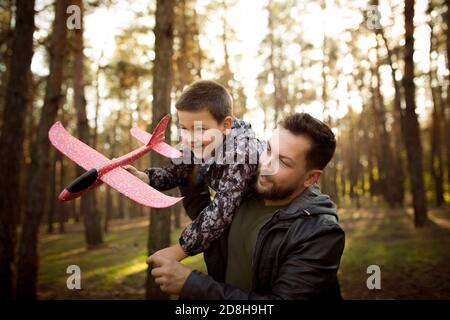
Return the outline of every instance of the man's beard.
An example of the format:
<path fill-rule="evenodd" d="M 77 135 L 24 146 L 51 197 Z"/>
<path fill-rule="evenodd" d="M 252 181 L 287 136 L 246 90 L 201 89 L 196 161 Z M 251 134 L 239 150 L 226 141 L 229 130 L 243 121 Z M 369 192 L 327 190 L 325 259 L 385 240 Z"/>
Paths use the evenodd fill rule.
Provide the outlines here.
<path fill-rule="evenodd" d="M 280 200 L 289 198 L 293 193 L 297 191 L 298 187 L 299 186 L 282 187 L 278 185 L 274 182 L 270 181 L 271 182 L 270 186 L 266 187 L 259 185 L 258 180 L 257 180 L 255 184 L 255 188 L 258 194 L 267 200 Z M 259 179 L 259 175 L 258 173 L 258 177 Z"/>

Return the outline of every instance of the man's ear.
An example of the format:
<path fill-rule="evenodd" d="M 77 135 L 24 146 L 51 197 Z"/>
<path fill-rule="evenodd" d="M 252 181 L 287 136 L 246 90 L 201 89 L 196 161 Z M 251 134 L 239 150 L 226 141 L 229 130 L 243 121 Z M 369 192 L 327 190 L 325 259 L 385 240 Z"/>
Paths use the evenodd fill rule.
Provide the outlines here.
<path fill-rule="evenodd" d="M 323 170 L 319 170 L 315 169 L 310 171 L 307 178 L 304 183 L 304 187 L 307 188 L 316 183 L 317 183 L 320 177 L 323 172 Z"/>
<path fill-rule="evenodd" d="M 225 134 L 228 134 L 230 132 L 233 122 L 233 117 L 231 116 L 227 116 L 223 121 L 224 128 L 225 130 Z"/>

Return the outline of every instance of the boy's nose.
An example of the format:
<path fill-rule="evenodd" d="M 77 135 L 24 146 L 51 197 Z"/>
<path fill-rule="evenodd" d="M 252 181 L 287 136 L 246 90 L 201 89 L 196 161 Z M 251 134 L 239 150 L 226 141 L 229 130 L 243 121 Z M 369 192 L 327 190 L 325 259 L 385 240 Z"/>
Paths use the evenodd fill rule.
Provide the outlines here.
<path fill-rule="evenodd" d="M 191 142 L 190 147 L 191 145 L 191 149 L 196 148 L 202 147 L 203 146 L 202 141 L 198 140 L 194 141 L 196 142 Z"/>

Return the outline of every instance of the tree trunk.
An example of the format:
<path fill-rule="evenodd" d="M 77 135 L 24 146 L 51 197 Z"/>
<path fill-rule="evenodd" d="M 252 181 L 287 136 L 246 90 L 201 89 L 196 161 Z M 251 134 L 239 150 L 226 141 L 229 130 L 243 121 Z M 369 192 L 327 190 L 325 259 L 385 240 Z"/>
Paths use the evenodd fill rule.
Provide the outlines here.
<path fill-rule="evenodd" d="M 379 174 L 381 193 L 384 199 L 392 209 L 398 202 L 395 191 L 395 189 L 399 187 L 396 183 L 400 183 L 396 178 L 396 173 L 393 169 L 393 154 L 391 147 L 390 137 L 386 127 L 386 111 L 383 96 L 381 92 L 381 78 L 379 68 L 380 59 L 379 54 L 378 42 L 377 41 L 376 52 L 377 59 L 376 62 L 376 66 L 374 66 L 372 72 L 377 83 L 372 88 L 372 107 L 374 114 L 374 119 L 375 135 L 378 141 L 378 147 L 377 154 L 379 170 L 378 169 Z"/>
<path fill-rule="evenodd" d="M 153 73 L 153 88 L 152 125 L 153 128 L 163 116 L 170 112 L 170 98 L 172 82 L 172 73 L 173 37 L 174 15 L 174 0 L 157 0 L 156 14 L 155 19 L 155 57 Z M 150 255 L 162 248 L 170 245 L 170 208 L 164 209 L 151 209 L 148 242 L 148 254 Z M 155 284 L 154 279 L 151 275 L 151 268 L 147 268 L 146 293 L 146 299 L 168 299 L 169 295 L 160 291 L 159 287 Z M 155 167 L 160 167 L 167 164 L 167 160 L 153 152 L 151 155 L 151 165 Z M 169 124 L 166 133 L 166 140 L 170 142 L 170 126 Z"/>
<path fill-rule="evenodd" d="M 109 223 L 113 207 L 112 202 L 112 197 L 110 188 L 109 187 L 106 189 L 105 206 L 104 225 L 104 231 L 106 234 L 109 230 Z"/>
<path fill-rule="evenodd" d="M 275 50 L 279 49 L 277 45 L 278 42 L 275 40 L 274 29 L 274 25 L 276 18 L 274 12 L 270 6 L 271 3 L 269 1 L 268 8 L 268 21 L 269 43 L 270 49 L 269 57 L 270 71 L 272 75 L 273 79 L 274 93 L 273 91 L 274 103 L 274 110 L 273 127 L 275 128 L 277 125 L 280 113 L 282 112 L 283 107 L 282 88 L 280 76 L 281 71 L 276 63 Z"/>
<path fill-rule="evenodd" d="M 173 206 L 173 223 L 174 229 L 182 228 L 181 227 L 181 217 L 182 209 L 181 205 L 177 204 L 178 205 Z M 177 196 L 179 196 L 179 194 L 174 195 Z"/>
<path fill-rule="evenodd" d="M 349 190 L 349 195 L 351 200 L 356 200 L 358 203 L 358 194 L 356 190 L 358 181 L 359 157 L 357 138 L 357 129 L 358 127 L 354 121 L 355 115 L 351 106 L 348 113 L 349 128 L 348 143 L 351 149 L 352 150 L 347 150 L 346 155 L 348 158 L 348 177 L 350 181 Z"/>
<path fill-rule="evenodd" d="M 58 201 L 57 204 L 58 226 L 58 232 L 61 234 L 65 233 L 65 232 L 66 210 L 69 208 L 69 204 L 63 203 L 62 201 Z M 65 175 L 64 159 L 62 153 L 58 152 L 57 156 L 57 160 L 59 164 L 59 190 L 63 190 L 66 186 L 64 177 Z"/>
<path fill-rule="evenodd" d="M 401 124 L 402 120 L 401 116 L 402 110 L 401 102 L 402 104 L 401 86 L 399 82 L 396 78 L 396 68 L 394 67 L 393 54 L 385 36 L 383 28 L 376 28 L 375 30 L 376 34 L 380 36 L 384 43 L 387 53 L 387 59 L 391 72 L 391 76 L 394 88 L 394 108 L 392 112 L 394 119 L 393 128 L 392 132 L 394 136 L 393 142 L 392 165 L 392 183 L 396 186 L 391 189 L 393 199 L 395 199 L 395 205 L 402 207 L 404 202 L 405 190 L 404 185 L 405 177 L 403 156 L 401 150 L 406 149 L 402 137 L 402 126 Z M 378 0 L 373 0 L 372 4 L 378 6 Z"/>
<path fill-rule="evenodd" d="M 118 204 L 118 218 L 123 219 L 125 219 L 124 200 L 123 197 L 121 194 L 117 193 L 116 192 Z"/>
<path fill-rule="evenodd" d="M 221 18 L 222 26 L 222 35 L 221 37 L 223 49 L 224 64 L 221 71 L 221 77 L 220 81 L 232 94 L 232 85 L 231 81 L 233 77 L 230 66 L 230 58 L 228 44 L 229 44 L 228 33 L 229 25 L 228 27 L 227 16 L 228 9 L 227 5 L 226 0 L 222 0 L 221 5 L 223 10 L 223 14 Z"/>
<path fill-rule="evenodd" d="M 7 80 L 9 76 L 9 63 L 11 55 L 12 29 L 13 14 L 14 0 L 7 0 L 7 4 L 3 5 L 4 15 L 4 19 L 0 23 L 0 66 L 5 71 L 0 73 L 0 97 L 6 97 L 6 88 Z M 0 101 L 0 115 L 4 114 L 3 113 L 5 100 L 2 98 Z M 3 119 L 0 118 L 0 131 L 1 133 L 2 121 Z"/>
<path fill-rule="evenodd" d="M 95 83 L 96 100 L 95 111 L 94 125 L 93 138 L 93 146 L 95 150 L 97 148 L 98 138 L 98 117 L 100 109 L 101 104 L 100 85 L 99 83 L 100 79 L 101 66 L 100 64 L 103 58 L 104 54 L 103 49 L 102 51 L 96 66 Z"/>
<path fill-rule="evenodd" d="M 444 113 L 445 115 L 444 119 L 445 123 L 445 140 L 447 141 L 446 146 L 447 173 L 447 180 L 450 184 L 450 143 L 448 143 L 450 140 L 450 0 L 446 0 L 446 4 L 447 8 L 445 17 L 446 25 L 447 25 L 446 32 L 446 40 L 447 62 L 448 75 L 447 90 L 447 101 Z"/>
<path fill-rule="evenodd" d="M 441 138 L 442 134 L 441 129 L 441 117 L 440 109 L 442 106 L 440 102 L 441 90 L 441 86 L 433 87 L 430 80 L 430 88 L 432 92 L 433 107 L 432 116 L 432 124 L 430 130 L 430 141 L 431 145 L 430 160 L 430 169 L 433 179 L 435 187 L 435 198 L 436 204 L 439 208 L 444 202 L 444 184 L 443 163 L 443 159 Z"/>
<path fill-rule="evenodd" d="M 407 153 L 413 199 L 414 215 L 414 222 L 416 227 L 424 226 L 427 219 L 427 207 L 425 194 L 422 159 L 422 146 L 420 136 L 420 130 L 417 115 L 415 111 L 415 95 L 414 72 L 414 63 L 413 59 L 414 47 L 414 8 L 415 0 L 405 0 L 404 19 L 405 17 L 405 35 L 404 58 L 404 69 L 403 84 L 405 95 L 405 102 L 406 108 L 401 110 L 402 126 L 402 130 Z"/>
<path fill-rule="evenodd" d="M 328 39 L 326 33 L 323 33 L 322 46 L 323 57 L 321 69 L 322 83 L 322 91 L 321 95 L 323 106 L 323 120 L 328 126 L 332 127 L 332 121 L 330 113 L 328 101 L 329 101 L 328 92 L 328 80 L 327 82 L 328 75 L 326 69 L 329 68 L 328 52 L 329 50 Z M 322 184 L 321 183 L 322 191 L 328 194 L 332 198 L 334 202 L 338 203 L 339 201 L 337 189 L 337 184 L 336 180 L 337 176 L 337 172 L 336 165 L 337 161 L 336 157 L 333 157 L 328 165 L 323 172 L 321 180 Z M 324 13 L 326 10 L 326 1 L 323 0 L 321 3 L 321 8 Z"/>
<path fill-rule="evenodd" d="M 442 122 L 445 121 L 445 117 L 441 118 L 442 113 L 441 110 L 444 107 L 442 101 L 442 88 L 438 83 L 436 67 L 437 62 L 432 59 L 432 54 L 436 49 L 436 37 L 434 33 L 434 23 L 431 15 L 428 23 L 430 28 L 430 45 L 429 60 L 430 64 L 428 80 L 433 104 L 432 119 L 432 125 L 430 129 L 430 143 L 431 147 L 430 158 L 430 171 L 434 181 L 435 189 L 435 200 L 438 207 L 444 203 L 444 188 L 443 165 L 442 134 Z M 433 8 L 432 2 L 430 2 L 428 11 L 430 15 Z"/>
<path fill-rule="evenodd" d="M 0 207 L 0 300 L 11 300 L 13 296 L 13 277 L 12 266 L 14 262 L 14 253 L 16 234 L 15 226 L 19 216 L 20 204 L 17 200 L 20 193 L 20 172 L 23 155 L 23 148 L 22 143 L 24 139 L 25 125 L 25 117 L 27 105 L 27 96 L 29 89 L 29 78 L 30 66 L 33 53 L 34 12 L 35 0 L 16 0 L 15 29 L 13 33 L 11 61 L 9 67 L 9 79 L 6 85 L 6 94 L 2 125 L 2 132 L 0 138 L 0 166 L 3 173 L 0 185 L 1 200 Z"/>
<path fill-rule="evenodd" d="M 45 208 L 47 189 L 49 182 L 49 166 L 50 144 L 48 137 L 48 132 L 56 117 L 61 101 L 61 88 L 63 76 L 63 64 L 65 53 L 67 28 L 65 27 L 66 1 L 57 1 L 55 5 L 55 17 L 51 41 L 50 56 L 50 72 L 47 81 L 46 91 L 38 129 L 36 142 L 32 148 L 31 161 L 31 176 L 28 182 L 29 186 L 24 218 L 22 228 L 19 250 L 17 288 L 17 299 L 36 299 L 38 265 L 38 241 L 39 225 L 43 215 Z"/>
<path fill-rule="evenodd" d="M 68 217 L 71 209 L 74 202 L 70 203 L 60 201 L 56 201 L 56 218 L 58 225 L 58 233 L 62 234 L 65 233 L 65 224 Z M 58 192 L 62 190 L 66 187 L 65 178 L 66 168 L 64 162 L 64 155 L 60 152 L 56 152 L 56 158 L 57 170 L 54 174 L 58 176 L 57 182 L 58 182 L 57 186 Z M 60 110 L 60 120 L 64 127 L 66 125 L 65 116 L 65 112 L 62 107 Z M 63 96 L 65 99 L 67 96 L 67 83 L 64 87 Z M 63 105 L 67 102 L 66 98 L 62 104 Z"/>
<path fill-rule="evenodd" d="M 78 223 L 80 220 L 80 213 L 79 198 L 77 202 L 77 200 L 71 202 L 71 215 L 76 223 Z M 67 219 L 66 221 L 68 221 Z"/>
<path fill-rule="evenodd" d="M 83 23 L 84 9 L 82 0 L 77 0 L 72 3 L 81 7 L 81 29 L 74 29 L 74 58 L 73 79 L 74 101 L 74 105 L 77 112 L 77 126 L 79 139 L 88 144 L 92 141 L 89 128 L 86 112 L 86 101 L 84 91 L 84 59 L 83 50 L 84 46 L 83 41 Z M 80 212 L 83 218 L 87 248 L 91 249 L 103 243 L 103 239 L 100 218 L 96 205 L 95 190 L 92 190 L 81 197 L 80 202 Z M 78 174 L 82 174 L 84 170 L 78 167 Z"/>
<path fill-rule="evenodd" d="M 107 232 L 109 231 L 109 223 L 113 216 L 113 197 L 111 192 L 111 188 L 107 187 L 106 192 L 106 203 L 105 207 L 104 226 L 104 231 Z M 115 155 L 116 151 L 117 131 L 120 125 L 121 114 L 121 110 L 119 109 L 116 117 L 112 135 L 107 137 L 110 148 L 110 152 L 109 157 L 111 160 Z"/>
<path fill-rule="evenodd" d="M 111 188 L 107 187 L 106 190 L 105 205 L 104 224 L 103 229 L 105 233 L 109 231 L 109 222 L 111 218 L 112 214 L 113 206 L 112 199 Z M 116 142 L 112 142 L 116 139 L 113 136 L 112 140 L 109 134 L 107 137 L 107 142 L 109 146 L 110 152 L 110 159 L 114 158 L 113 157 L 114 149 L 114 143 Z M 114 131 L 116 127 L 115 125 L 114 129 Z"/>
<path fill-rule="evenodd" d="M 53 225 L 54 225 L 56 197 L 56 180 L 57 176 L 56 174 L 57 164 L 57 160 L 55 152 L 51 151 L 50 154 L 51 165 L 51 169 L 49 174 L 50 180 L 50 187 L 47 196 L 46 210 L 47 220 L 47 233 L 53 233 L 54 230 Z"/>
<path fill-rule="evenodd" d="M 192 71 L 193 68 L 197 73 L 196 67 L 198 64 L 198 56 L 195 54 L 200 50 L 194 27 L 197 22 L 194 15 L 195 11 L 193 0 L 181 0 L 177 2 L 175 22 L 175 33 L 179 40 L 179 45 L 177 46 L 176 63 L 176 70 L 174 82 L 173 84 L 174 88 L 177 92 L 181 92 L 185 86 L 193 82 L 194 80 L 194 74 Z"/>

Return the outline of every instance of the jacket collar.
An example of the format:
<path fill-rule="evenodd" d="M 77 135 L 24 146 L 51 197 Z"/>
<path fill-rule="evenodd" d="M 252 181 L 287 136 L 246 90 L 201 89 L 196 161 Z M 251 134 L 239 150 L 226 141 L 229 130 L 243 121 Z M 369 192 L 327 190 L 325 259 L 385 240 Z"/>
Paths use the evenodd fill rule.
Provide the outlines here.
<path fill-rule="evenodd" d="M 281 209 L 280 215 L 280 219 L 288 219 L 296 217 L 299 215 L 311 215 L 328 214 L 333 215 L 338 218 L 336 211 L 336 207 L 328 195 L 322 194 L 318 185 L 314 184 L 306 189 L 285 208 Z"/>

